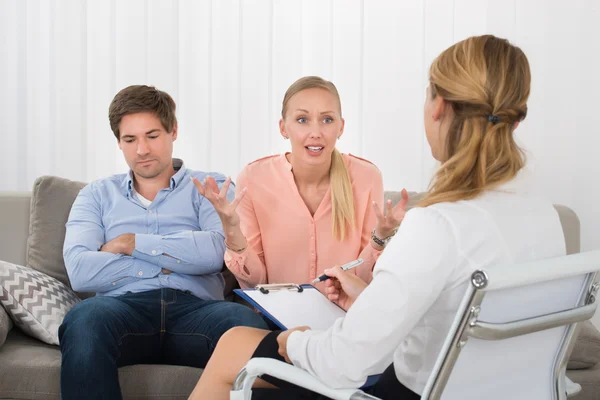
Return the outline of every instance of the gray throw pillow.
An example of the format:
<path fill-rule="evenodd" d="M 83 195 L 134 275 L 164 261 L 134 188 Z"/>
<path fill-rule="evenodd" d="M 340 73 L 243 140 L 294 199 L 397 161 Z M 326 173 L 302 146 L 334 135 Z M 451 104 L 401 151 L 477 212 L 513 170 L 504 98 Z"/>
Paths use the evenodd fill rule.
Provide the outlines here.
<path fill-rule="evenodd" d="M 600 363 L 600 333 L 596 327 L 589 321 L 584 321 L 567 365 L 567 369 L 588 369 Z"/>
<path fill-rule="evenodd" d="M 6 339 L 8 332 L 12 329 L 13 325 L 12 321 L 5 309 L 2 307 L 0 307 L 0 347 L 3 345 Z"/>
<path fill-rule="evenodd" d="M 58 329 L 68 311 L 80 300 L 74 292 L 61 282 L 39 271 L 0 260 L 0 302 L 11 317 L 15 324 L 25 333 L 49 344 L 58 345 Z"/>
<path fill-rule="evenodd" d="M 31 201 L 29 235 L 27 242 L 26 265 L 31 268 L 50 276 L 70 287 L 70 283 L 67 274 L 62 253 L 65 234 L 65 227 L 71 207 L 79 192 L 87 184 L 57 177 L 49 176 L 44 176 L 37 179 L 34 184 Z"/>

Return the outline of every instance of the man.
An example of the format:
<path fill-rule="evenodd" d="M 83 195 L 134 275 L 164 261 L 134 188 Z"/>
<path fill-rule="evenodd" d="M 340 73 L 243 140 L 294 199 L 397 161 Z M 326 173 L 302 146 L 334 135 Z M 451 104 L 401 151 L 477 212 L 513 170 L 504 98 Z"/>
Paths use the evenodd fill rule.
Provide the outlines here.
<path fill-rule="evenodd" d="M 131 172 L 95 181 L 82 189 L 74 203 L 69 216 L 63 252 L 67 270 L 72 286 L 77 291 L 98 293 L 95 297 L 82 301 L 68 313 L 59 331 L 62 356 L 61 379 L 62 399 L 122 399 L 118 378 L 118 367 L 134 364 L 169 364 L 204 367 L 222 334 L 232 327 L 241 325 L 267 328 L 262 318 L 250 309 L 239 304 L 223 301 L 224 282 L 220 272 L 223 265 L 224 235 L 219 217 L 210 202 L 199 194 L 191 178 L 203 181 L 209 174 L 187 170 L 181 160 L 172 158 L 173 143 L 178 135 L 174 101 L 168 94 L 148 86 L 131 86 L 119 91 L 109 107 L 110 124 Z M 220 174 L 210 174 L 221 186 L 226 178 Z M 235 196 L 230 189 L 228 197 Z"/>

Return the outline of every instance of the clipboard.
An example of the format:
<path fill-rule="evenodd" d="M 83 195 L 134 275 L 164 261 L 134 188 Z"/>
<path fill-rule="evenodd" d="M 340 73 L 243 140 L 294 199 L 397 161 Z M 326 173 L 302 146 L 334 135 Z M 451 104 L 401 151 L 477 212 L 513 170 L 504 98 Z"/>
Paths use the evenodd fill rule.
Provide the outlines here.
<path fill-rule="evenodd" d="M 317 289 L 313 285 L 305 284 L 284 283 L 286 284 L 263 284 L 250 289 L 234 289 L 234 292 L 260 311 L 265 316 L 283 330 L 299 326 L 308 326 L 315 330 L 325 330 L 332 326 L 336 319 L 345 316 L 346 312 L 338 306 L 331 302 Z M 365 389 L 375 384 L 381 375 L 371 375 L 360 389 Z"/>
<path fill-rule="evenodd" d="M 283 284 L 263 284 L 251 289 L 235 289 L 234 292 L 260 311 L 266 317 L 283 330 L 299 326 L 307 326 L 315 330 L 325 330 L 332 326 L 335 320 L 345 316 L 346 312 L 341 308 L 330 301 L 314 286 L 307 284 L 300 285 L 291 283 Z"/>

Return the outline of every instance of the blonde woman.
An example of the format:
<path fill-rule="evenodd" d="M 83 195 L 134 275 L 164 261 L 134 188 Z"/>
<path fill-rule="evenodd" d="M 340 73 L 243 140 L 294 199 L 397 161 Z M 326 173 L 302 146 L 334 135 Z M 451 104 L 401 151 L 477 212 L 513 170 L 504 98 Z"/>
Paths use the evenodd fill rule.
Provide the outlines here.
<path fill-rule="evenodd" d="M 464 293 L 469 275 L 477 268 L 500 263 L 522 262 L 565 254 L 565 243 L 557 213 L 549 202 L 520 193 L 514 179 L 525 162 L 522 153 L 514 142 L 513 131 L 526 114 L 530 87 L 530 72 L 527 58 L 520 49 L 495 36 L 478 36 L 464 40 L 444 51 L 430 66 L 430 82 L 424 107 L 425 131 L 433 156 L 442 163 L 421 206 L 407 212 L 399 230 L 377 262 L 372 282 L 368 285 L 336 267 L 326 272 L 335 278 L 327 286 L 328 297 L 348 310 L 347 314 L 326 331 L 316 332 L 303 327 L 279 333 L 247 328 L 234 328 L 222 336 L 192 396 L 196 398 L 226 399 L 237 372 L 252 357 L 270 357 L 284 360 L 308 371 L 333 387 L 360 387 L 369 375 L 384 373 L 370 392 L 383 399 L 419 399 Z M 278 387 L 280 398 L 311 394 L 267 376 L 255 383 L 260 388 Z"/>
<path fill-rule="evenodd" d="M 199 192 L 211 202 L 221 218 L 225 234 L 225 263 L 243 287 L 252 287 L 258 284 L 287 282 L 308 283 L 323 273 L 324 269 L 351 261 L 359 257 L 364 260 L 363 265 L 351 271 L 367 282 L 371 281 L 373 267 L 385 244 L 395 233 L 403 217 L 407 196 L 393 209 L 390 201 L 386 206 L 385 217 L 381 211 L 383 200 L 383 187 L 381 173 L 372 163 L 350 155 L 341 154 L 335 147 L 344 131 L 340 97 L 334 84 L 319 77 L 310 76 L 299 79 L 288 88 L 283 100 L 282 117 L 279 123 L 281 135 L 291 143 L 291 152 L 260 159 L 247 165 L 238 176 L 236 184 L 236 198 L 231 202 L 225 197 L 231 180 L 227 180 L 220 191 L 212 177 L 203 184 L 195 180 Z"/>

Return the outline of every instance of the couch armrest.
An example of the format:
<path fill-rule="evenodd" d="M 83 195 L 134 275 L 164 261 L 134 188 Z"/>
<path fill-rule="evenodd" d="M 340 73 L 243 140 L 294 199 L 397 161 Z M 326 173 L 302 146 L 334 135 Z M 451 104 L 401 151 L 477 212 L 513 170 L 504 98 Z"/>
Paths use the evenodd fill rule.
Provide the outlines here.
<path fill-rule="evenodd" d="M 31 195 L 27 192 L 0 192 L 0 199 L 0 232 L 0 260 L 22 265 L 26 265 L 26 252 L 27 240 L 29 233 L 29 216 Z"/>
<path fill-rule="evenodd" d="M 8 332 L 12 329 L 13 325 L 13 323 L 11 319 L 8 314 L 2 306 L 0 304 L 0 347 L 3 345 L 6 339 Z"/>

